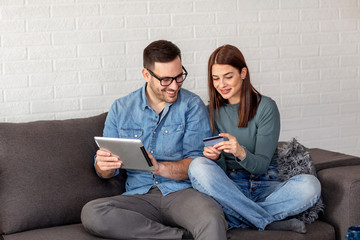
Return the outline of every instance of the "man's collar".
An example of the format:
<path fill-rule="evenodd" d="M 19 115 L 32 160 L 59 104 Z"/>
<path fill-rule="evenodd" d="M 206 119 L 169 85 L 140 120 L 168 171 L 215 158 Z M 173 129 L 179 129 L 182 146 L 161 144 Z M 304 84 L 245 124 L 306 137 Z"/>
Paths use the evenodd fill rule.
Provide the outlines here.
<path fill-rule="evenodd" d="M 142 88 L 141 91 L 141 106 L 142 110 L 145 110 L 147 106 L 150 110 L 151 108 L 148 102 L 146 95 L 146 89 L 147 83 L 145 83 Z"/>

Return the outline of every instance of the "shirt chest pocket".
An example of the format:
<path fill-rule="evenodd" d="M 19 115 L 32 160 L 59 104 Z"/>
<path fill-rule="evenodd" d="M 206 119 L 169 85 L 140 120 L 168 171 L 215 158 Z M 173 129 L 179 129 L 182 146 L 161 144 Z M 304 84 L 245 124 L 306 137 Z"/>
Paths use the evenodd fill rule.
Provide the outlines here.
<path fill-rule="evenodd" d="M 120 128 L 119 133 L 119 137 L 121 138 L 138 139 L 142 139 L 143 133 L 143 129 L 136 129 L 124 128 Z"/>
<path fill-rule="evenodd" d="M 175 124 L 164 126 L 161 129 L 162 143 L 164 154 L 169 157 L 178 158 L 182 158 L 183 141 L 184 131 L 184 126 L 181 122 L 180 124 Z"/>

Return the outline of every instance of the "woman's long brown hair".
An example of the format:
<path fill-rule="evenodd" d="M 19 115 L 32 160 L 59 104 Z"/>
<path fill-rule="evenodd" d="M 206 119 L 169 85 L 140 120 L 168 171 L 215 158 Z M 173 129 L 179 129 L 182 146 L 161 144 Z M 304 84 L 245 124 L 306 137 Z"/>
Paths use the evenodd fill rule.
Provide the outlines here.
<path fill-rule="evenodd" d="M 223 98 L 217 91 L 214 87 L 213 83 L 212 74 L 212 66 L 215 64 L 225 64 L 230 65 L 235 68 L 241 73 L 242 69 L 246 66 L 247 73 L 245 78 L 242 83 L 240 94 L 240 102 L 238 110 L 239 117 L 238 126 L 239 128 L 246 127 L 249 121 L 253 118 L 255 114 L 261 98 L 261 94 L 253 87 L 250 81 L 250 74 L 244 57 L 240 50 L 234 46 L 230 45 L 225 45 L 216 49 L 211 55 L 208 62 L 208 85 L 210 101 L 209 106 L 210 121 L 212 132 L 214 128 L 214 110 L 218 118 L 219 116 L 219 108 L 224 105 L 228 104 L 228 100 Z"/>

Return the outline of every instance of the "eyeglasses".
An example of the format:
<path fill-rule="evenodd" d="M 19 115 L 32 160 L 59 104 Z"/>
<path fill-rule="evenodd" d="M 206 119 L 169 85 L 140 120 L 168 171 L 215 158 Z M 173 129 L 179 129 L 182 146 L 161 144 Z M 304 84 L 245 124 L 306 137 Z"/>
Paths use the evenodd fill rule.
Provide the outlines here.
<path fill-rule="evenodd" d="M 183 82 L 186 78 L 188 74 L 188 73 L 184 67 L 182 65 L 182 68 L 184 72 L 174 77 L 168 77 L 160 78 L 153 73 L 152 71 L 147 68 L 146 68 L 150 74 L 152 76 L 158 80 L 160 81 L 160 85 L 163 86 L 167 86 L 171 85 L 174 80 L 178 83 L 178 84 Z"/>

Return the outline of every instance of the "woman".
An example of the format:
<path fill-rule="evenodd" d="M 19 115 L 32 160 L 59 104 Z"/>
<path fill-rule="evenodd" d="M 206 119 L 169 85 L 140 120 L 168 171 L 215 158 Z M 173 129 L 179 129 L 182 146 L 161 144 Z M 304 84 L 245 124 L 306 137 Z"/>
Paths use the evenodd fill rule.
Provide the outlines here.
<path fill-rule="evenodd" d="M 319 182 L 313 175 L 297 175 L 283 183 L 279 181 L 277 169 L 277 147 L 280 129 L 280 118 L 278 109 L 275 102 L 271 98 L 261 95 L 251 84 L 249 71 L 242 53 L 235 46 L 226 45 L 216 49 L 210 57 L 208 64 L 208 83 L 210 99 L 209 110 L 213 135 L 224 136 L 226 140 L 209 147 L 204 147 L 203 153 L 205 157 L 194 159 L 189 168 L 189 177 L 194 188 L 214 198 L 222 207 L 230 227 L 256 228 L 260 230 L 266 229 L 295 231 L 301 233 L 306 233 L 305 224 L 299 220 L 290 217 L 304 211 L 316 203 L 320 196 L 321 187 Z"/>

